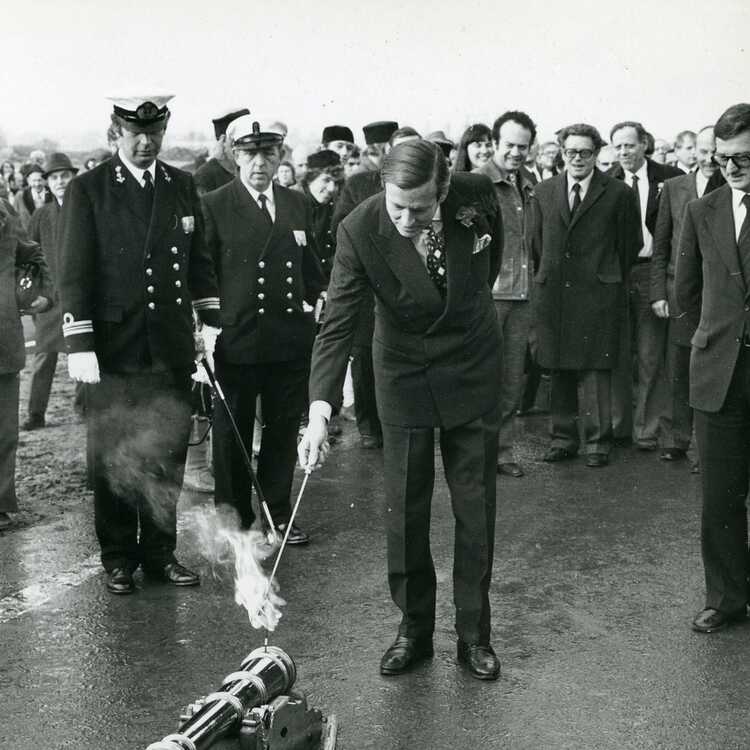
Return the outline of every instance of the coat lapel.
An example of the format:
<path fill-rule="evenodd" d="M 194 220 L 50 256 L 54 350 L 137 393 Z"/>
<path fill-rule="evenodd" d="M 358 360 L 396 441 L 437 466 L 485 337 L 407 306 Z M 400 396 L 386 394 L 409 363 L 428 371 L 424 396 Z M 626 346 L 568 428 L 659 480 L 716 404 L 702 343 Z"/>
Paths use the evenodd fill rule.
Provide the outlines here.
<path fill-rule="evenodd" d="M 598 169 L 595 167 L 590 184 L 584 199 L 581 203 L 572 219 L 570 226 L 570 230 L 574 227 L 580 219 L 594 204 L 599 199 L 606 189 L 606 181 L 602 179 Z M 567 204 L 567 178 L 564 179 L 566 199 Z"/>
<path fill-rule="evenodd" d="M 290 210 L 288 200 L 288 196 L 274 185 L 273 190 L 275 209 L 275 217 L 272 227 L 260 256 L 261 258 L 265 257 L 269 250 L 289 226 L 289 220 Z M 264 221 L 268 220 L 263 218 L 259 207 L 257 207 L 257 212 L 259 220 Z"/>
<path fill-rule="evenodd" d="M 568 201 L 567 188 L 567 175 L 564 173 L 549 179 L 555 180 L 555 201 L 558 207 L 559 212 L 565 227 L 569 228 L 571 220 L 570 205 Z"/>
<path fill-rule="evenodd" d="M 152 243 L 157 241 L 168 229 L 176 229 L 179 219 L 175 211 L 175 188 L 172 182 L 172 178 L 162 163 L 157 160 L 156 169 L 155 190 L 153 200 L 153 206 L 146 246 L 150 247 Z"/>
<path fill-rule="evenodd" d="M 728 269 L 731 277 L 739 284 L 744 295 L 748 290 L 742 273 L 734 229 L 734 217 L 731 202 L 731 189 L 727 187 L 718 190 L 711 194 L 707 202 L 708 212 L 705 217 L 708 233 L 711 238 L 718 253 L 721 257 Z"/>
<path fill-rule="evenodd" d="M 117 197 L 117 201 L 120 206 L 124 206 L 142 225 L 148 226 L 148 222 L 144 218 L 144 217 L 134 206 L 128 194 L 128 182 L 132 182 L 132 187 L 139 189 L 135 179 L 119 158 L 119 155 L 115 155 L 109 160 L 110 180 L 114 192 Z"/>
<path fill-rule="evenodd" d="M 442 297 L 430 278 L 417 250 L 411 240 L 400 235 L 388 216 L 384 196 L 380 198 L 379 211 L 380 215 L 377 233 L 372 235 L 373 242 L 387 264 L 412 297 L 433 314 L 439 314 L 444 306 Z"/>

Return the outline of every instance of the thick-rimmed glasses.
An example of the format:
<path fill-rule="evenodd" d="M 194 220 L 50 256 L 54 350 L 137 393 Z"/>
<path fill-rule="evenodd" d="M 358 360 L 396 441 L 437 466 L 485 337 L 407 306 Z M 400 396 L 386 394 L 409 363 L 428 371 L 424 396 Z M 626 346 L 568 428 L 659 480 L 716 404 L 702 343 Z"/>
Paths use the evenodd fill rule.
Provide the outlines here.
<path fill-rule="evenodd" d="M 594 151 L 590 149 L 564 149 L 563 154 L 567 159 L 571 160 L 578 156 L 585 160 L 589 159 L 594 155 Z"/>
<path fill-rule="evenodd" d="M 731 160 L 737 168 L 741 169 L 750 167 L 750 152 L 743 152 L 745 153 L 727 154 L 715 153 L 713 158 L 722 168 L 726 167 Z"/>

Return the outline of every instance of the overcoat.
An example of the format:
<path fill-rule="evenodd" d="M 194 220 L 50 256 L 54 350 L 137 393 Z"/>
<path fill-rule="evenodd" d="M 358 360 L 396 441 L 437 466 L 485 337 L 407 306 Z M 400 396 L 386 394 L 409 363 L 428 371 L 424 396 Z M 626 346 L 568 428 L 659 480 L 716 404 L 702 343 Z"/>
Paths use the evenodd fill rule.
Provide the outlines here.
<path fill-rule="evenodd" d="M 541 216 L 534 234 L 535 252 L 541 258 L 532 296 L 536 307 L 539 363 L 542 368 L 570 370 L 609 369 L 616 367 L 622 320 L 627 311 L 626 276 L 642 245 L 640 217 L 634 193 L 621 181 L 608 177 L 595 169 L 585 198 L 572 219 L 569 206 L 566 173 L 561 174 L 540 183 L 534 189 Z"/>

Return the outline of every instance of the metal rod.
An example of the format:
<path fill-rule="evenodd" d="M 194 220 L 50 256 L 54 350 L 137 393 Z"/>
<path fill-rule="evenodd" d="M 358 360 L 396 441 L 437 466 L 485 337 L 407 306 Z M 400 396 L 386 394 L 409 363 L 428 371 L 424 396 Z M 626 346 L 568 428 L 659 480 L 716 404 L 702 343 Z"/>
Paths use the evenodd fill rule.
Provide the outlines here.
<path fill-rule="evenodd" d="M 206 356 L 201 359 L 201 363 L 205 370 L 211 384 L 218 396 L 225 410 L 230 422 L 252 484 L 257 494 L 260 506 L 265 515 L 270 528 L 274 535 L 279 535 L 276 528 L 262 490 L 252 466 L 252 462 L 232 412 L 226 399 L 222 389 L 212 369 L 208 363 Z"/>

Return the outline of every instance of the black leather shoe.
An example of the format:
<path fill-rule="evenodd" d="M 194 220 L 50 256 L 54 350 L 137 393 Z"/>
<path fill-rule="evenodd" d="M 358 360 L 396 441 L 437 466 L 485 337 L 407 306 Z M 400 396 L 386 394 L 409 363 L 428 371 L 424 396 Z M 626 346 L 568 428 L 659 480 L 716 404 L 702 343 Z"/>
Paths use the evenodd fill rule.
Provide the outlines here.
<path fill-rule="evenodd" d="M 384 675 L 397 675 L 405 672 L 419 662 L 433 656 L 433 647 L 432 640 L 428 638 L 420 639 L 399 635 L 386 651 L 381 659 L 380 666 L 380 672 Z"/>
<path fill-rule="evenodd" d="M 46 427 L 45 426 L 45 420 L 44 416 L 40 415 L 30 415 L 21 425 L 21 430 L 26 431 L 30 431 Z"/>
<path fill-rule="evenodd" d="M 639 451 L 648 452 L 652 452 L 656 451 L 658 447 L 658 443 L 646 442 L 637 442 L 636 447 Z"/>
<path fill-rule="evenodd" d="M 746 609 L 744 608 L 730 613 L 724 612 L 711 608 L 706 608 L 699 612 L 693 620 L 692 627 L 694 631 L 706 634 L 716 632 L 725 628 L 730 624 L 742 621 L 746 619 Z"/>
<path fill-rule="evenodd" d="M 304 545 L 309 543 L 310 539 L 309 535 L 302 530 L 293 523 L 287 540 L 287 544 L 292 545 Z M 286 523 L 281 524 L 277 524 L 277 528 L 281 536 L 283 537 L 287 527 Z"/>
<path fill-rule="evenodd" d="M 549 449 L 542 459 L 545 462 L 558 462 L 575 458 L 578 454 L 575 452 L 564 448 L 554 447 Z"/>
<path fill-rule="evenodd" d="M 465 664 L 473 677 L 482 680 L 497 680 L 500 674 L 500 662 L 491 646 L 479 644 L 470 644 L 463 641 L 459 640 L 457 644 L 457 658 L 460 663 Z"/>
<path fill-rule="evenodd" d="M 524 477 L 524 471 L 517 462 L 499 462 L 497 465 L 497 473 L 501 475 L 505 475 L 517 478 Z"/>
<path fill-rule="evenodd" d="M 590 468 L 598 468 L 607 466 L 609 462 L 608 459 L 608 455 L 603 453 L 592 453 L 587 455 L 586 460 L 586 466 Z"/>
<path fill-rule="evenodd" d="M 672 462 L 681 460 L 686 457 L 686 450 L 679 448 L 669 448 L 664 450 L 660 456 L 660 460 Z"/>
<path fill-rule="evenodd" d="M 193 572 L 176 562 L 170 562 L 161 569 L 154 570 L 148 569 L 147 574 L 151 577 L 169 583 L 173 585 L 182 587 L 199 585 L 200 581 L 199 575 Z"/>
<path fill-rule="evenodd" d="M 107 589 L 110 593 L 120 595 L 127 594 L 131 594 L 135 592 L 135 586 L 132 574 L 129 570 L 121 568 L 117 568 L 109 572 L 106 585 Z"/>
<path fill-rule="evenodd" d="M 375 449 L 380 449 L 382 446 L 382 440 L 372 436 L 368 435 L 362 435 L 360 438 L 360 446 L 362 449 L 366 449 L 370 450 Z"/>

